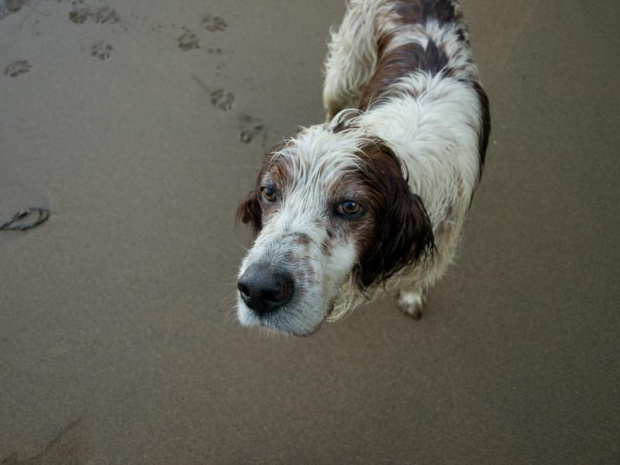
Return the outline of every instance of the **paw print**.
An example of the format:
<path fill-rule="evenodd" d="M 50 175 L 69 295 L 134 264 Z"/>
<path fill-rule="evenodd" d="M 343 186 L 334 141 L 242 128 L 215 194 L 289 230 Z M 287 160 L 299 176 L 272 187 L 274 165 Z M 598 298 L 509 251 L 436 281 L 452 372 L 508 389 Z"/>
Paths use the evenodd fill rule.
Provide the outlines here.
<path fill-rule="evenodd" d="M 233 93 L 230 92 L 223 89 L 219 89 L 212 92 L 210 96 L 212 105 L 219 109 L 223 111 L 227 111 L 232 109 L 233 103 L 235 98 Z"/>
<path fill-rule="evenodd" d="M 227 24 L 220 16 L 214 16 L 207 14 L 202 17 L 202 24 L 208 31 L 213 32 L 223 31 L 227 28 Z"/>
<path fill-rule="evenodd" d="M 256 137 L 264 132 L 264 125 L 262 121 L 256 118 L 247 115 L 242 117 L 241 122 L 239 136 L 241 142 L 248 144 Z"/>
<path fill-rule="evenodd" d="M 196 34 L 188 30 L 184 34 L 179 37 L 178 42 L 178 46 L 181 50 L 186 51 L 194 50 L 195 49 L 199 49 L 200 47 L 199 39 Z"/>
<path fill-rule="evenodd" d="M 18 60 L 7 66 L 4 71 L 5 76 L 13 77 L 13 78 L 29 72 L 32 66 L 27 60 Z"/>
<path fill-rule="evenodd" d="M 109 58 L 113 49 L 112 45 L 102 42 L 96 42 L 91 49 L 91 55 L 101 60 L 105 60 Z"/>

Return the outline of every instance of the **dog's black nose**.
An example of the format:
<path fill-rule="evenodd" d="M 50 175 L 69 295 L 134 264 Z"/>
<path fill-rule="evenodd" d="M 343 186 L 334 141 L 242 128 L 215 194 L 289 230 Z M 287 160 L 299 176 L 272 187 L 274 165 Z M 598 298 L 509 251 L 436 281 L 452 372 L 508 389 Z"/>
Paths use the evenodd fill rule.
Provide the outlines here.
<path fill-rule="evenodd" d="M 294 286 L 294 282 L 291 275 L 287 273 L 273 270 L 267 267 L 256 265 L 251 265 L 238 280 L 238 288 L 241 297 L 247 306 L 261 316 L 275 311 L 289 302 L 293 296 Z"/>

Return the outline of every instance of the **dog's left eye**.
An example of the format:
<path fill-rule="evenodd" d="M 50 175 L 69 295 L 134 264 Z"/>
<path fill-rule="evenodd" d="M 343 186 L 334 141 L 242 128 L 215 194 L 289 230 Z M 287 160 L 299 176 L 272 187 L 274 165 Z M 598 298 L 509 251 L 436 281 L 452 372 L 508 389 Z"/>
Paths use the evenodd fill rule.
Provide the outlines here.
<path fill-rule="evenodd" d="M 363 211 L 362 205 L 354 201 L 348 200 L 343 202 L 339 205 L 337 210 L 339 214 L 348 217 L 355 217 L 360 215 Z"/>
<path fill-rule="evenodd" d="M 271 203 L 275 202 L 277 199 L 277 195 L 276 191 L 272 188 L 268 187 L 262 187 L 261 192 L 263 198 L 266 202 Z"/>

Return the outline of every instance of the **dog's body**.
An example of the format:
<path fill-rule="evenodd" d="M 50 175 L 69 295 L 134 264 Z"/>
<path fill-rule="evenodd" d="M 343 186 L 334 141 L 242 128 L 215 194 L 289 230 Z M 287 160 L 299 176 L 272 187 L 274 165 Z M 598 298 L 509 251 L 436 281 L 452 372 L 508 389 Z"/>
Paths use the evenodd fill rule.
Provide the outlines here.
<path fill-rule="evenodd" d="M 242 324 L 263 326 L 297 335 L 307 335 L 315 332 L 326 317 L 337 318 L 387 283 L 400 287 L 399 303 L 405 312 L 419 317 L 426 290 L 443 275 L 455 255 L 465 217 L 482 172 L 490 127 L 488 101 L 471 56 L 469 34 L 457 0 L 350 0 L 341 28 L 332 35 L 326 66 L 324 101 L 329 123 L 306 128 L 271 151 L 267 156 L 253 192 L 238 210 L 243 222 L 252 222 L 259 237 L 240 268 L 238 316 Z"/>

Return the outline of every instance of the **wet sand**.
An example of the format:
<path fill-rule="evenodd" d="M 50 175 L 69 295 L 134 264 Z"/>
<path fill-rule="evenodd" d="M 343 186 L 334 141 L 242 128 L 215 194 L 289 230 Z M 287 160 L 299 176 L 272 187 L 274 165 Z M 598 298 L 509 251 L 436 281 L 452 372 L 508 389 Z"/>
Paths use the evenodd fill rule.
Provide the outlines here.
<path fill-rule="evenodd" d="M 486 171 L 471 212 L 459 262 L 430 295 L 428 311 L 420 323 L 401 316 L 389 296 L 306 339 L 274 337 L 238 327 L 234 317 L 235 272 L 250 238 L 246 228 L 233 226 L 236 206 L 249 190 L 263 151 L 298 127 L 322 121 L 321 68 L 329 27 L 341 21 L 344 1 L 288 1 L 38 0 L 1 0 L 0 5 L 0 222 L 29 206 L 50 208 L 51 220 L 28 233 L 0 232 L 0 462 L 4 464 L 566 464 L 620 464 L 620 265 L 618 245 L 620 187 L 618 62 L 620 6 L 617 2 L 469 0 L 466 10 L 478 62 L 491 99 L 494 124 Z"/>

